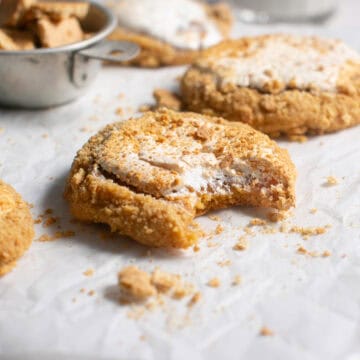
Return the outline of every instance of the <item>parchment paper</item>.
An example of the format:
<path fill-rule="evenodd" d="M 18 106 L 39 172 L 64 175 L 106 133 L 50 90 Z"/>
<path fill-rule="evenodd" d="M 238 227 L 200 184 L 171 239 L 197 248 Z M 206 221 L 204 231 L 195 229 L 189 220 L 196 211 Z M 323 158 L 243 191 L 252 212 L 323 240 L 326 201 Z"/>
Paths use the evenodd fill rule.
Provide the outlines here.
<path fill-rule="evenodd" d="M 0 359 L 7 359 L 241 359 L 336 359 L 357 360 L 360 356 L 360 127 L 325 136 L 311 138 L 304 144 L 281 141 L 281 145 L 288 149 L 298 169 L 297 205 L 290 223 L 301 226 L 317 226 L 332 225 L 326 234 L 304 240 L 297 234 L 262 234 L 257 230 L 255 237 L 249 237 L 249 250 L 238 252 L 231 249 L 243 231 L 239 227 L 246 225 L 252 217 L 263 215 L 254 209 L 235 208 L 216 212 L 225 231 L 212 239 L 218 247 L 208 247 L 206 240 L 200 240 L 200 252 L 155 250 L 148 254 L 148 249 L 118 236 L 104 241 L 105 226 L 72 224 L 67 205 L 62 197 L 65 179 L 75 153 L 89 137 L 106 124 L 132 115 L 139 105 L 152 102 L 151 93 L 155 87 L 172 88 L 176 86 L 176 78 L 185 68 L 145 70 L 108 67 L 103 70 L 89 93 L 77 102 L 58 108 L 40 111 L 0 110 L 0 177 L 14 186 L 33 206 L 34 217 L 51 207 L 59 222 L 46 228 L 37 224 L 37 237 L 62 229 L 75 231 L 75 236 L 50 242 L 35 241 L 13 272 L 0 279 Z M 137 321 L 128 317 L 129 308 L 119 305 L 115 274 L 127 264 L 134 264 L 150 272 L 158 265 L 165 271 L 179 273 L 202 292 L 202 301 L 189 310 L 185 301 L 168 300 L 163 308 L 148 312 Z M 338 29 L 324 34 L 341 37 L 360 49 L 357 33 L 354 29 Z M 311 251 L 330 251 L 332 256 L 315 258 L 297 254 L 299 245 Z M 205 216 L 198 220 L 208 232 L 220 223 Z M 207 281 L 215 276 L 221 280 L 221 286 L 215 289 L 206 286 Z M 338 185 L 331 187 L 323 186 L 330 174 L 340 180 Z M 259 329 L 265 325 L 274 332 L 273 336 L 259 336 Z M 242 284 L 235 287 L 230 284 L 236 274 L 242 277 Z M 96 273 L 89 278 L 82 273 L 92 267 Z M 219 266 L 218 261 L 231 260 L 230 266 Z M 125 112 L 120 116 L 115 113 L 120 106 Z M 310 208 L 318 208 L 317 214 L 310 214 Z M 300 29 L 307 32 L 321 32 L 317 30 Z M 87 294 L 90 290 L 96 291 L 92 297 Z M 247 33 L 258 32 L 246 28 Z"/>

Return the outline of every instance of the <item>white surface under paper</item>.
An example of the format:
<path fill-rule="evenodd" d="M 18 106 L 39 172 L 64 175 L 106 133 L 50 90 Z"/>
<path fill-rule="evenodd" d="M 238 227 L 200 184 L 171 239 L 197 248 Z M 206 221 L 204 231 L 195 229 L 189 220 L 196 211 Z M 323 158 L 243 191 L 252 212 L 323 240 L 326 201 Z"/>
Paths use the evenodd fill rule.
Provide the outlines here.
<path fill-rule="evenodd" d="M 212 240 L 220 246 L 208 248 L 205 240 L 199 242 L 201 252 L 153 250 L 151 257 L 147 256 L 147 248 L 120 237 L 105 241 L 100 236 L 106 227 L 71 223 L 67 205 L 62 197 L 65 179 L 75 153 L 89 137 L 106 124 L 120 118 L 114 111 L 121 106 L 125 111 L 123 119 L 130 115 L 142 104 L 152 102 L 151 93 L 155 87 L 171 88 L 177 85 L 175 78 L 183 72 L 183 68 L 145 70 L 108 67 L 104 69 L 87 95 L 75 103 L 54 109 L 39 111 L 0 110 L 0 125 L 4 130 L 0 135 L 0 177 L 15 187 L 26 200 L 34 204 L 33 213 L 35 217 L 49 207 L 54 209 L 54 216 L 58 216 L 63 230 L 75 230 L 76 237 L 49 242 L 35 242 L 11 273 L 0 279 L 0 359 L 199 359 L 326 359 L 359 360 L 360 353 L 360 127 L 329 135 L 312 138 L 305 144 L 280 142 L 289 151 L 298 169 L 297 194 L 297 207 L 290 222 L 300 226 L 314 226 L 333 225 L 326 234 L 305 240 L 296 234 L 259 234 L 249 238 L 249 249 L 240 253 L 231 249 L 242 232 L 239 228 L 247 224 L 252 217 L 261 215 L 256 210 L 237 208 L 217 212 L 225 231 Z M 186 301 L 168 300 L 164 309 L 157 309 L 138 320 L 130 319 L 127 315 L 129 308 L 119 305 L 115 278 L 118 270 L 131 263 L 149 271 L 159 265 L 164 271 L 180 273 L 203 293 L 202 301 L 191 309 L 186 307 Z M 296 254 L 299 244 L 311 251 L 332 251 L 329 258 L 314 258 Z M 346 39 L 360 50 L 360 42 L 355 32 L 350 29 L 330 33 Z M 198 220 L 208 232 L 215 228 L 218 223 L 204 216 Z M 221 285 L 217 290 L 205 285 L 214 276 L 220 277 Z M 58 230 L 55 225 L 47 228 L 37 225 L 37 236 Z M 274 336 L 260 337 L 259 330 L 264 325 L 274 331 Z M 332 175 L 340 181 L 337 186 L 325 187 L 326 177 Z M 243 283 L 235 288 L 230 284 L 236 274 L 242 275 Z M 81 288 L 96 291 L 94 297 L 80 292 Z M 231 266 L 220 267 L 217 262 L 231 259 Z M 96 270 L 92 278 L 82 275 L 89 268 Z M 318 208 L 317 214 L 309 214 L 310 208 Z"/>

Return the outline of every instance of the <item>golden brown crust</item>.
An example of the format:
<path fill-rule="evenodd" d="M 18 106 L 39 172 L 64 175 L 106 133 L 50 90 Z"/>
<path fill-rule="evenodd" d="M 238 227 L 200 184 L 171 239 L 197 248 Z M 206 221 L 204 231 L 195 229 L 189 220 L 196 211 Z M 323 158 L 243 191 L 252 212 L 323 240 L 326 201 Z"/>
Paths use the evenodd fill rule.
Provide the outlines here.
<path fill-rule="evenodd" d="M 231 121 L 240 121 L 246 123 L 263 132 L 275 137 L 282 135 L 322 134 L 337 131 L 360 123 L 360 64 L 348 62 L 341 69 L 337 83 L 337 91 L 333 93 L 319 90 L 300 90 L 295 88 L 278 91 L 261 91 L 254 88 L 237 86 L 232 84 L 221 84 L 214 73 L 205 70 L 194 64 L 184 75 L 181 82 L 181 98 L 185 109 L 211 115 L 221 116 Z M 208 50 L 203 54 L 204 58 L 215 55 L 229 49 L 233 48 L 246 50 L 251 37 L 225 42 Z"/>
<path fill-rule="evenodd" d="M 29 247 L 34 236 L 33 220 L 28 206 L 21 197 L 13 188 L 0 180 L 0 276 L 11 270 L 15 265 L 17 260 Z"/>
<path fill-rule="evenodd" d="M 192 218 L 213 209 L 242 204 L 257 206 L 274 207 L 281 209 L 293 206 L 295 199 L 294 191 L 295 169 L 286 150 L 281 149 L 266 136 L 241 123 L 233 125 L 221 119 L 207 117 L 190 113 L 178 113 L 163 109 L 155 113 L 145 113 L 142 118 L 110 125 L 93 137 L 89 141 L 79 152 L 74 161 L 66 187 L 65 196 L 69 202 L 73 215 L 81 220 L 105 223 L 109 224 L 112 230 L 131 237 L 139 242 L 150 246 L 184 248 L 191 246 L 198 239 L 200 232 Z M 181 136 L 177 139 L 167 137 L 170 132 L 180 128 L 185 131 L 191 131 L 194 137 L 191 141 L 198 144 L 206 141 L 208 131 L 214 135 L 221 131 L 222 138 L 214 147 L 222 168 L 227 169 L 233 158 L 246 160 L 250 166 L 263 172 L 266 180 L 249 180 L 249 188 L 235 187 L 225 193 L 210 190 L 198 193 L 190 192 L 174 198 L 170 195 L 164 195 L 174 184 L 179 182 L 179 174 L 176 169 L 176 164 L 166 165 L 154 165 L 154 169 L 150 168 L 149 172 L 154 172 L 155 176 L 137 170 L 137 164 L 132 165 L 129 173 L 125 171 L 127 164 L 123 165 L 121 151 L 128 152 L 128 145 L 135 146 L 134 154 L 144 148 L 143 144 L 137 137 L 150 136 L 156 142 L 175 145 L 182 152 L 188 153 L 189 147 L 182 148 L 181 143 L 190 141 Z M 271 155 L 255 155 L 263 146 Z M 209 121 L 209 125 L 199 127 L 200 122 Z M 109 168 L 114 169 L 109 174 Z"/>
<path fill-rule="evenodd" d="M 189 64 L 195 60 L 199 55 L 201 51 L 185 50 L 176 48 L 169 44 L 145 34 L 134 32 L 119 26 L 109 37 L 110 40 L 130 41 L 139 45 L 141 49 L 140 53 L 135 59 L 123 64 L 144 67 L 154 68 L 164 66 Z M 207 11 L 211 19 L 216 23 L 224 38 L 228 37 L 231 27 L 233 21 L 230 9 L 226 4 L 217 4 L 215 5 L 206 5 Z"/>

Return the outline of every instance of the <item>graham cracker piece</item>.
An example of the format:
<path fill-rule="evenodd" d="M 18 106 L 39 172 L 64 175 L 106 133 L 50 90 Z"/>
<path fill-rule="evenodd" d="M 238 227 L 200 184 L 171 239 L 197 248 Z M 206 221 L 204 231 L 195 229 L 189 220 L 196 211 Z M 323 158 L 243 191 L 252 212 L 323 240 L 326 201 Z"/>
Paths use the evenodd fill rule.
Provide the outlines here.
<path fill-rule="evenodd" d="M 0 26 L 16 27 L 23 16 L 30 7 L 34 4 L 35 0 L 2 0 L 0 3 Z"/>
<path fill-rule="evenodd" d="M 53 20 L 58 21 L 65 19 L 65 18 L 74 17 L 82 21 L 87 15 L 89 10 L 89 4 L 85 2 L 49 2 L 43 1 L 45 2 L 38 2 L 32 5 L 31 9 L 42 13 L 48 16 Z"/>
<path fill-rule="evenodd" d="M 33 36 L 31 32 L 25 31 L 19 31 L 11 29 L 0 29 L 0 49 L 7 50 L 29 50 L 34 49 L 35 45 Z"/>
<path fill-rule="evenodd" d="M 83 32 L 79 23 L 77 19 L 73 18 L 66 18 L 56 23 L 51 22 L 48 18 L 42 18 L 37 22 L 35 26 L 35 30 L 42 46 L 42 47 L 49 48 L 57 47 L 81 41 L 83 40 L 84 36 Z"/>
<path fill-rule="evenodd" d="M 6 32 L 4 30 L 0 30 L 0 50 L 18 50 L 18 48 L 17 46 L 10 36 L 8 36 Z"/>
<path fill-rule="evenodd" d="M 128 266 L 118 273 L 118 278 L 119 286 L 121 290 L 123 295 L 131 300 L 136 301 L 142 301 L 156 294 L 156 288 L 151 282 L 151 278 L 149 274 L 141 270 L 135 266 Z"/>

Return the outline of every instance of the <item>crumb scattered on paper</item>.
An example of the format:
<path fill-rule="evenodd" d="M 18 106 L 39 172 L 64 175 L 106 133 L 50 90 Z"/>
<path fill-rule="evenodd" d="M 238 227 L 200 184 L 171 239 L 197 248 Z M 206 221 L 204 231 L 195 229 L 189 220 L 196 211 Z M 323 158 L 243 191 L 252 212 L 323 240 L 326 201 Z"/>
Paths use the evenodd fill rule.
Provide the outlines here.
<path fill-rule="evenodd" d="M 71 230 L 66 230 L 68 231 L 57 231 L 52 235 L 45 234 L 41 235 L 38 239 L 38 241 L 43 242 L 53 241 L 59 239 L 63 238 L 67 238 L 75 236 L 75 232 Z"/>
<path fill-rule="evenodd" d="M 84 277 L 85 276 L 90 277 L 94 275 L 94 269 L 90 268 L 86 270 L 83 272 Z"/>
<path fill-rule="evenodd" d="M 259 334 L 262 336 L 273 336 L 274 334 L 274 332 L 272 330 L 265 326 L 263 326 L 260 330 Z"/>
<path fill-rule="evenodd" d="M 242 280 L 241 276 L 240 275 L 236 275 L 233 280 L 232 283 L 233 286 L 237 286 L 241 284 Z"/>
<path fill-rule="evenodd" d="M 334 186 L 338 184 L 339 184 L 339 182 L 337 178 L 333 176 L 328 176 L 326 180 L 326 184 L 324 185 L 329 186 Z"/>
<path fill-rule="evenodd" d="M 232 262 L 231 261 L 230 259 L 225 259 L 227 260 L 222 260 L 217 262 L 217 266 L 218 264 L 221 268 L 222 267 L 230 266 Z"/>
<path fill-rule="evenodd" d="M 220 224 L 218 224 L 215 230 L 215 234 L 217 235 L 221 234 L 224 230 L 224 227 Z"/>
<path fill-rule="evenodd" d="M 326 250 L 322 252 L 314 251 L 310 251 L 303 247 L 304 246 L 299 246 L 297 249 L 297 253 L 301 254 L 302 255 L 306 255 L 312 257 L 323 257 L 325 258 L 331 256 L 331 252 L 328 250 Z"/>
<path fill-rule="evenodd" d="M 303 135 L 288 135 L 287 137 L 289 141 L 301 143 L 304 143 L 308 141 L 308 137 L 307 137 Z"/>
<path fill-rule="evenodd" d="M 267 224 L 267 221 L 266 221 L 262 219 L 256 218 L 252 218 L 254 219 L 251 219 L 248 226 L 262 226 Z"/>
<path fill-rule="evenodd" d="M 188 303 L 188 306 L 191 307 L 198 303 L 201 299 L 201 294 L 200 292 L 196 292 L 191 298 Z"/>
<path fill-rule="evenodd" d="M 193 285 L 188 283 L 184 283 L 180 275 L 168 273 L 157 268 L 150 274 L 134 266 L 128 266 L 121 270 L 118 275 L 118 282 L 121 293 L 121 299 L 131 303 L 144 302 L 152 298 L 158 298 L 160 294 L 165 294 L 174 299 L 178 300 L 193 294 L 195 290 Z"/>
<path fill-rule="evenodd" d="M 207 284 L 209 286 L 214 288 L 218 288 L 221 284 L 219 279 L 217 277 L 213 277 L 215 278 L 210 279 Z"/>
<path fill-rule="evenodd" d="M 221 218 L 219 216 L 215 215 L 208 215 L 208 217 L 210 220 L 217 221 L 221 221 Z"/>
<path fill-rule="evenodd" d="M 152 296 L 156 295 L 157 292 L 155 286 L 151 282 L 151 278 L 149 274 L 141 270 L 135 266 L 128 266 L 121 270 L 118 275 L 118 281 L 121 292 L 123 297 L 131 301 L 141 301 L 147 299 Z"/>
<path fill-rule="evenodd" d="M 248 241 L 246 237 L 245 236 L 241 236 L 238 241 L 233 247 L 234 250 L 239 251 L 243 251 L 247 249 L 248 247 Z"/>
<path fill-rule="evenodd" d="M 282 221 L 290 217 L 291 216 L 291 212 L 287 210 L 288 211 L 282 210 L 282 211 L 274 209 L 272 209 L 272 210 L 268 212 L 267 217 L 271 222 L 277 222 Z"/>

